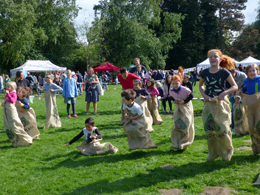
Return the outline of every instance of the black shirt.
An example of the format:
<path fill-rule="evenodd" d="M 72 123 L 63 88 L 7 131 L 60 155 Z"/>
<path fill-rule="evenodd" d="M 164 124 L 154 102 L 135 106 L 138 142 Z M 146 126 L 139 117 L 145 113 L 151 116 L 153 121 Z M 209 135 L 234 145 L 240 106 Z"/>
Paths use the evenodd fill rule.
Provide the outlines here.
<path fill-rule="evenodd" d="M 146 89 L 142 88 L 140 89 L 142 90 L 137 90 L 133 89 L 136 93 L 136 97 L 135 98 L 139 97 L 140 95 L 145 96 L 146 96 L 146 100 L 147 99 L 151 96 L 150 95 L 147 91 Z"/>
<path fill-rule="evenodd" d="M 193 90 L 192 85 L 189 81 L 186 83 L 182 82 L 182 85 L 189 88 L 193 93 Z"/>
<path fill-rule="evenodd" d="M 83 130 L 69 142 L 70 145 L 75 142 L 83 136 L 84 134 Z M 102 137 L 98 129 L 96 127 L 95 132 L 96 135 L 97 133 L 96 139 L 101 139 Z M 88 138 L 89 141 L 92 141 L 94 139 L 89 138 L 89 136 L 92 136 L 89 134 Z"/>
<path fill-rule="evenodd" d="M 27 76 L 26 79 L 30 82 L 28 83 L 33 83 L 33 80 L 31 76 Z"/>
<path fill-rule="evenodd" d="M 214 73 L 210 73 L 208 67 L 207 69 L 205 69 L 201 72 L 200 77 L 204 79 L 206 87 L 205 94 L 211 97 L 217 96 L 221 94 L 224 90 L 225 92 L 226 85 L 225 87 L 226 80 L 229 76 L 231 73 L 227 70 L 223 68 L 220 68 L 218 72 Z"/>
<path fill-rule="evenodd" d="M 16 82 L 18 88 L 19 85 L 20 86 L 26 87 L 30 87 L 30 82 L 26 79 L 22 79 L 24 80 L 20 80 Z"/>

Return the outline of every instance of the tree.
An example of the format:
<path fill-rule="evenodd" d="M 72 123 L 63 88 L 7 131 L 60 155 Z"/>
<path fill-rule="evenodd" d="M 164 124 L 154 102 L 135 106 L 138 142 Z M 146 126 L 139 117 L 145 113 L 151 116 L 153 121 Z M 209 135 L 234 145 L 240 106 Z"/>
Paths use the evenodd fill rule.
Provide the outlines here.
<path fill-rule="evenodd" d="M 10 69 L 20 65 L 28 59 L 48 59 L 59 65 L 71 66 L 73 63 L 71 60 L 70 53 L 77 47 L 76 38 L 76 31 L 72 22 L 77 15 L 78 9 L 75 4 L 75 0 L 47 0 L 43 1 L 37 0 L 0 0 L 0 50 L 1 62 L 3 69 Z"/>
<path fill-rule="evenodd" d="M 232 31 L 239 31 L 242 29 L 244 22 L 244 16 L 242 12 L 241 11 L 245 9 L 246 9 L 245 2 L 246 4 L 247 0 L 215 0 L 214 4 L 216 5 L 218 13 L 219 19 L 219 34 L 220 48 L 223 52 L 225 48 L 224 39 L 224 31 L 227 32 L 232 38 Z"/>
<path fill-rule="evenodd" d="M 165 60 L 168 56 L 168 51 L 172 46 L 171 44 L 175 42 L 180 38 L 181 30 L 181 21 L 183 18 L 180 14 L 168 13 L 164 13 L 161 16 L 161 10 L 159 6 L 160 0 L 110 0 L 112 1 L 102 0 L 94 8 L 97 17 L 93 25 L 102 27 L 99 32 L 95 31 L 92 27 L 90 33 L 99 35 L 91 40 L 92 44 L 99 44 L 102 49 L 102 55 L 110 62 L 119 66 L 125 66 L 133 63 L 133 59 L 138 56 L 141 60 L 141 63 L 146 65 L 147 67 L 158 68 L 165 68 Z M 160 33 L 154 31 L 155 27 L 160 29 Z M 161 23 L 161 19 L 163 19 L 163 23 Z"/>
<path fill-rule="evenodd" d="M 231 56 L 238 60 L 242 60 L 249 56 L 255 56 L 254 53 L 254 52 L 256 49 L 259 42 L 259 31 L 256 29 L 251 25 L 246 25 L 242 32 L 238 37 L 232 44 L 231 48 L 229 50 Z"/>

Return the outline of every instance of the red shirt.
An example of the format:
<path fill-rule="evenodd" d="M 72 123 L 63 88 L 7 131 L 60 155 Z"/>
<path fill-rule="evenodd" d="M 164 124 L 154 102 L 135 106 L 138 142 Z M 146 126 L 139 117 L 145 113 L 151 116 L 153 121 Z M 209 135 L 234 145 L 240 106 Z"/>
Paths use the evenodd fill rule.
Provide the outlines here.
<path fill-rule="evenodd" d="M 130 73 L 129 72 L 126 79 L 123 79 L 120 73 L 118 76 L 118 78 L 122 86 L 123 90 L 130 89 L 134 89 L 134 80 L 141 80 L 139 77 L 134 74 Z"/>

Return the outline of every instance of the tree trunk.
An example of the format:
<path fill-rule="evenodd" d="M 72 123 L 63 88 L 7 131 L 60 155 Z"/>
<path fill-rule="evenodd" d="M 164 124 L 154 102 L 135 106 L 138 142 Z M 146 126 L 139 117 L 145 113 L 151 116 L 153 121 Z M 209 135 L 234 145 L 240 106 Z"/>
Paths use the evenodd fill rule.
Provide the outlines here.
<path fill-rule="evenodd" d="M 220 4 L 219 11 L 219 32 L 220 46 L 221 51 L 223 52 L 224 47 L 223 44 L 223 34 L 222 19 L 222 11 L 221 6 Z"/>

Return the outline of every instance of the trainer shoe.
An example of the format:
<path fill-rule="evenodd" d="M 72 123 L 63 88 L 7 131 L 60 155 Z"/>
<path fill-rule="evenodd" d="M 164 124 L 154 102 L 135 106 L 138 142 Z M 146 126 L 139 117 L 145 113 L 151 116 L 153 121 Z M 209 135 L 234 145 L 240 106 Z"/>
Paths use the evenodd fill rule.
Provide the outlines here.
<path fill-rule="evenodd" d="M 75 113 L 73 116 L 74 117 L 78 117 Z"/>
<path fill-rule="evenodd" d="M 71 118 L 71 115 L 68 115 L 68 118 Z"/>
<path fill-rule="evenodd" d="M 172 114 L 174 112 L 171 110 L 168 112 Z"/>
<path fill-rule="evenodd" d="M 163 110 L 162 113 L 167 113 L 166 110 Z"/>

